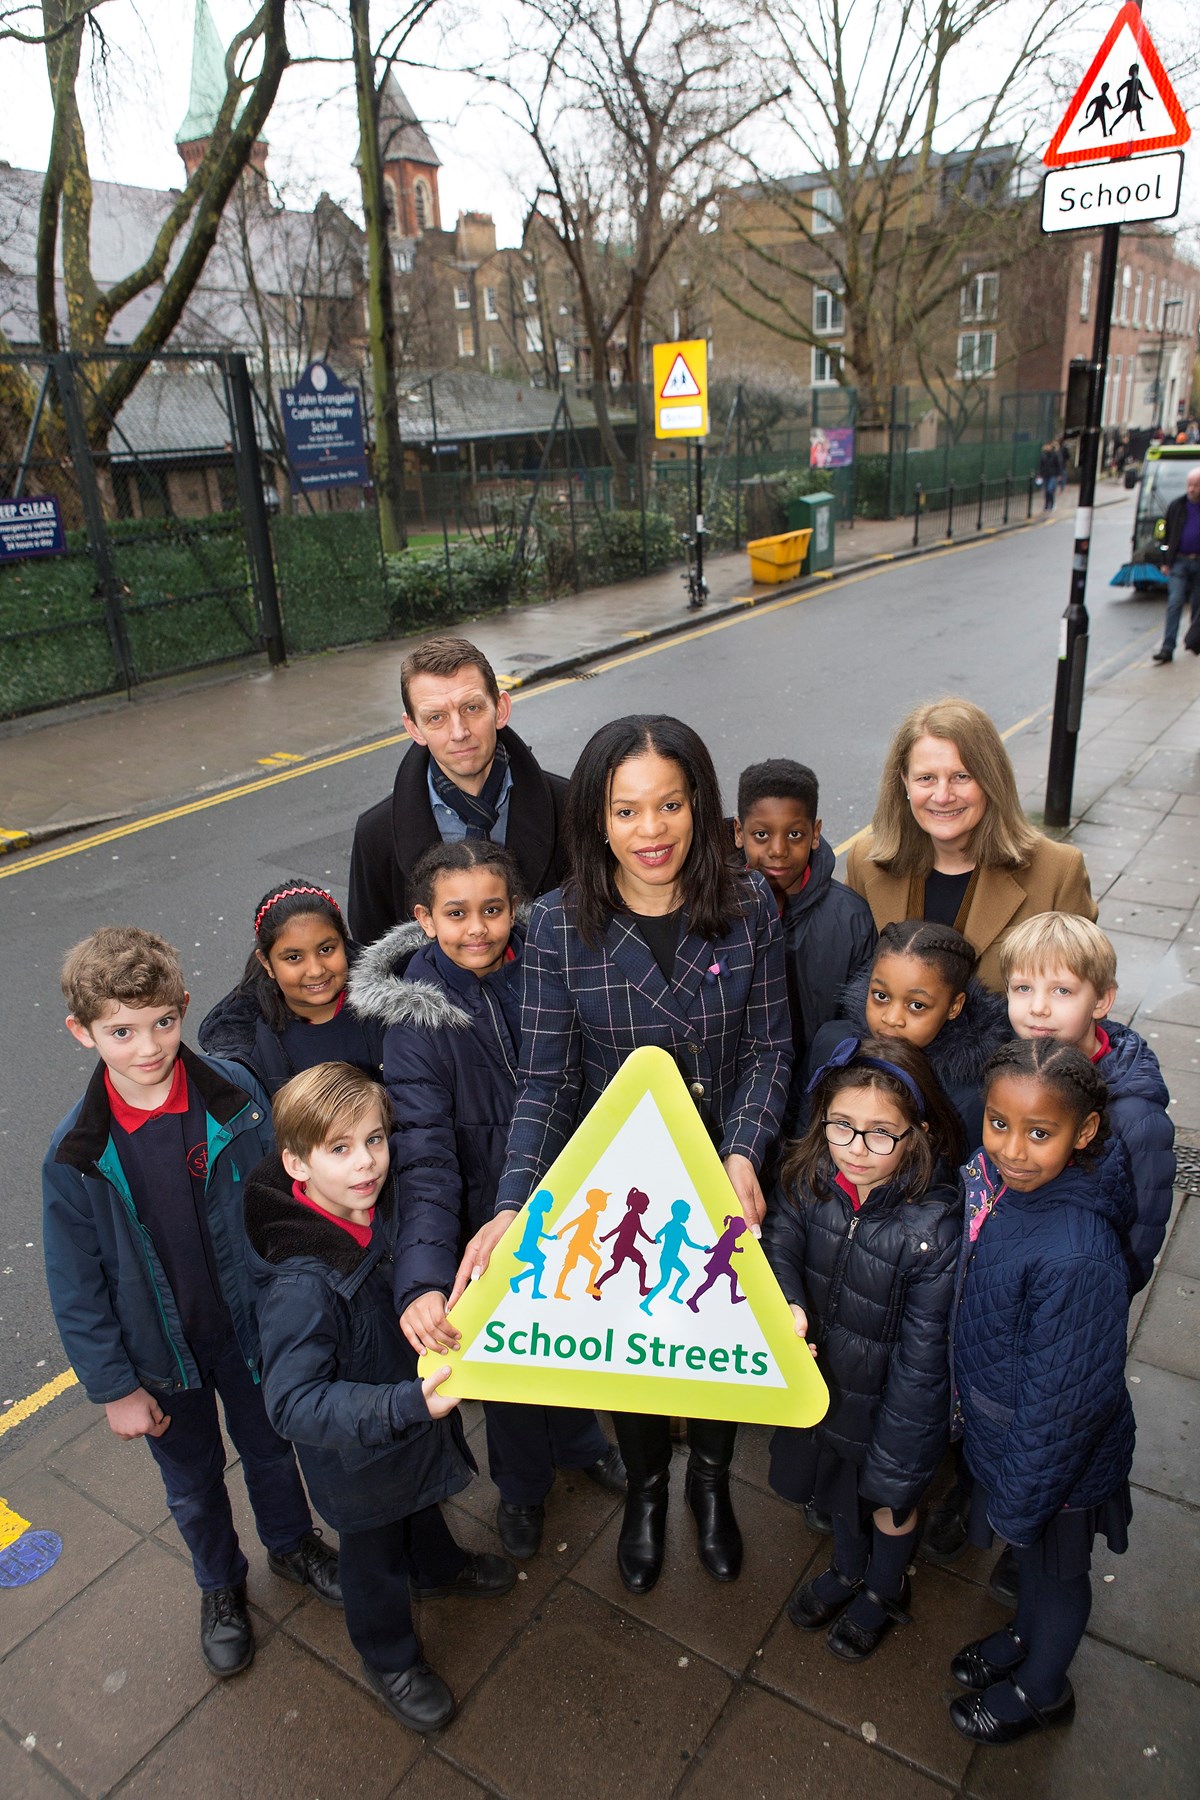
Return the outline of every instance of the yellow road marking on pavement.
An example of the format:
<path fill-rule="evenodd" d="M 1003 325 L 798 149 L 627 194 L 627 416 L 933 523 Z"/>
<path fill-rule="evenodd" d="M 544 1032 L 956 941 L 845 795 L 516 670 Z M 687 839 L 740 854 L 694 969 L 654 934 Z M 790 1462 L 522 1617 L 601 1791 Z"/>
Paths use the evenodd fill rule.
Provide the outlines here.
<path fill-rule="evenodd" d="M 257 760 L 261 766 L 270 767 L 276 767 L 299 763 L 305 759 L 301 754 L 278 751 L 270 754 Z"/>
<path fill-rule="evenodd" d="M 67 1369 L 28 1396 L 14 1403 L 0 1418 L 0 1436 L 12 1429 L 34 1413 L 47 1405 L 60 1394 L 78 1383 L 78 1378 L 72 1369 Z"/>
<path fill-rule="evenodd" d="M 30 834 L 27 830 L 4 828 L 0 827 L 0 854 L 22 850 L 29 846 L 31 840 Z"/>
<path fill-rule="evenodd" d="M 9 1507 L 4 1499 L 0 1497 L 0 1549 L 4 1549 L 19 1538 L 29 1527 L 29 1522 Z"/>

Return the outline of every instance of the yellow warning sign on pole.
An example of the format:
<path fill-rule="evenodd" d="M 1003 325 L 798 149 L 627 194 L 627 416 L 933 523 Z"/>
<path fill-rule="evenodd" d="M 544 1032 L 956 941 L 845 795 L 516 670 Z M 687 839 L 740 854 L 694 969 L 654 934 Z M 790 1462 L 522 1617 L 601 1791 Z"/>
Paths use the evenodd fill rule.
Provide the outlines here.
<path fill-rule="evenodd" d="M 655 437 L 662 439 L 685 437 L 704 438 L 709 430 L 707 352 L 707 340 L 687 340 L 653 344 L 654 417 Z"/>

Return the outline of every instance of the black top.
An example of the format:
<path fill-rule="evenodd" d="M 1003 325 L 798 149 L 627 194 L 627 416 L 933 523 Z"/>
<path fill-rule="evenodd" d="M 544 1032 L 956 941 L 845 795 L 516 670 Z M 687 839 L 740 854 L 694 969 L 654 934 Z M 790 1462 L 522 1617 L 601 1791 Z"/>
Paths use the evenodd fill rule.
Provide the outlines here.
<path fill-rule="evenodd" d="M 923 916 L 926 922 L 953 927 L 974 871 L 949 876 L 932 869 L 926 876 Z"/>
<path fill-rule="evenodd" d="M 329 1020 L 318 1024 L 296 1017 L 291 1018 L 279 1035 L 285 1052 L 296 1072 L 327 1062 L 343 1061 L 378 1079 L 379 1061 L 362 1023 L 349 1005 L 344 1007 Z"/>
<path fill-rule="evenodd" d="M 635 927 L 652 954 L 666 983 L 671 984 L 676 954 L 680 939 L 683 910 L 681 906 L 668 914 L 656 915 L 629 914 Z"/>

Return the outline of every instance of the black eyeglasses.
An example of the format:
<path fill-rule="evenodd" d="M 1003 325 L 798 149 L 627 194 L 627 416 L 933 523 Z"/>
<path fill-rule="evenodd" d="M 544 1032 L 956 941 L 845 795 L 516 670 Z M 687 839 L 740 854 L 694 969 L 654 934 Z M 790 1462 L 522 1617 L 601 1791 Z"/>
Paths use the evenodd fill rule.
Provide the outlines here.
<path fill-rule="evenodd" d="M 866 1150 L 881 1156 L 891 1154 L 897 1145 L 912 1133 L 912 1126 L 899 1134 L 894 1134 L 881 1128 L 856 1129 L 845 1120 L 823 1119 L 822 1124 L 828 1143 L 839 1147 L 848 1147 L 861 1136 Z"/>

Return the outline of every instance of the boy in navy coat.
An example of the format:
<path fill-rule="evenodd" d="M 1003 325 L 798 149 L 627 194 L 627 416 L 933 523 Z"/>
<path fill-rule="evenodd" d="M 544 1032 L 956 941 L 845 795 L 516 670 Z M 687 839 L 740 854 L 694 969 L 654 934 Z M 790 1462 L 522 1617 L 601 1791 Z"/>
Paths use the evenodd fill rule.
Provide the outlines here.
<path fill-rule="evenodd" d="M 104 1407 L 110 1427 L 124 1441 L 144 1438 L 163 1476 L 169 1507 L 189 1551 L 201 1594 L 201 1651 L 212 1674 L 229 1677 L 249 1665 L 255 1651 L 244 1586 L 248 1566 L 237 1539 L 224 1480 L 225 1452 L 215 1402 L 220 1394 L 230 1435 L 241 1457 L 255 1521 L 275 1574 L 312 1587 L 325 1602 L 341 1604 L 336 1556 L 315 1533 L 291 1447 L 270 1427 L 258 1383 L 259 1343 L 241 1230 L 242 1174 L 271 1147 L 269 1108 L 257 1081 L 241 1067 L 193 1054 L 179 1041 L 188 999 L 178 955 L 162 938 L 133 927 L 107 927 L 71 950 L 61 970 L 71 1035 L 100 1058 L 84 1096 L 55 1130 L 43 1166 L 44 1248 L 48 1288 L 64 1348 L 91 1401 Z"/>

